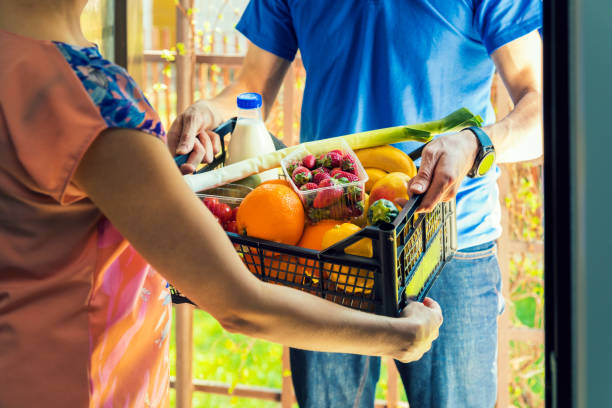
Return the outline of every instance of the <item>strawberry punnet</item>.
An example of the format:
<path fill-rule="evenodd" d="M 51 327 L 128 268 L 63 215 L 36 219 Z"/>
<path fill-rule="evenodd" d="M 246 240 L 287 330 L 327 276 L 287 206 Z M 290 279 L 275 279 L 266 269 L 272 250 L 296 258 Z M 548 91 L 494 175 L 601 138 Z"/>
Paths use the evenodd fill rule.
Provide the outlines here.
<path fill-rule="evenodd" d="M 345 171 L 354 174 L 356 174 L 357 167 L 354 158 L 348 153 L 343 156 L 341 163 L 341 168 Z"/>
<path fill-rule="evenodd" d="M 292 178 L 295 184 L 299 186 L 300 186 L 307 183 L 311 181 L 312 177 L 310 170 L 305 167 L 301 166 L 299 166 L 293 171 L 292 176 Z"/>
<path fill-rule="evenodd" d="M 316 160 L 314 155 L 306 155 L 302 160 L 302 165 L 310 170 L 314 169 L 316 164 Z"/>

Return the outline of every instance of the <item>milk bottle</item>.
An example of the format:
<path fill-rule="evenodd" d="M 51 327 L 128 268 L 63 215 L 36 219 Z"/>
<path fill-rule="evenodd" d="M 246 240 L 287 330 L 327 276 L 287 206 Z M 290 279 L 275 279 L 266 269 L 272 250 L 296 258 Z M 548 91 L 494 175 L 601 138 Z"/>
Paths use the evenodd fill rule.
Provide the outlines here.
<path fill-rule="evenodd" d="M 261 95 L 257 93 L 244 93 L 239 95 L 237 99 L 238 113 L 238 119 L 228 147 L 228 157 L 225 164 L 230 164 L 274 151 L 275 149 L 272 139 L 264 124 L 261 111 L 262 101 Z"/>

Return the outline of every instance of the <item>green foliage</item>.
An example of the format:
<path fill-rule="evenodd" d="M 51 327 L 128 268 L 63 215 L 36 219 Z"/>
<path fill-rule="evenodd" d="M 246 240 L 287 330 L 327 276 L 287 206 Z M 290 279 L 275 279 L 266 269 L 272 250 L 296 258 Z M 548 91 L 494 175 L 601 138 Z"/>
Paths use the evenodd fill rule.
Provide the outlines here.
<path fill-rule="evenodd" d="M 511 322 L 514 326 L 535 329 L 543 329 L 544 308 L 542 240 L 543 240 L 542 206 L 543 202 L 542 189 L 541 166 L 527 163 L 506 166 L 503 170 L 509 172 L 510 185 L 508 190 L 513 193 L 504 198 L 509 217 L 509 225 L 508 238 L 527 243 L 527 251 L 523 253 L 512 253 L 509 264 L 510 282 L 510 299 L 506 299 Z M 523 408 L 544 407 L 544 360 L 543 345 L 516 341 L 510 341 L 510 358 L 511 382 L 509 390 L 513 406 Z"/>
<path fill-rule="evenodd" d="M 280 389 L 283 375 L 291 375 L 290 371 L 282 372 L 282 346 L 276 344 L 226 332 L 210 315 L 202 311 L 196 310 L 194 314 L 194 355 L 193 364 L 194 378 L 213 381 L 223 382 L 234 387 L 238 384 L 276 388 Z M 267 401 L 241 398 L 195 392 L 193 398 L 193 408 L 211 408 L 232 406 L 250 408 L 278 408 L 278 403 Z M 381 377 L 376 392 L 376 399 L 385 399 L 387 386 L 387 369 L 384 361 L 381 370 Z M 175 360 L 176 352 L 173 321 L 170 349 L 171 376 L 176 374 Z M 171 407 L 175 407 L 175 392 L 171 390 Z M 400 395 L 405 402 L 406 397 L 400 382 Z"/>
<path fill-rule="evenodd" d="M 239 384 L 277 388 L 281 388 L 281 363 L 282 349 L 280 345 L 254 339 L 239 335 L 226 332 L 210 315 L 202 311 L 196 310 L 194 314 L 193 336 L 194 340 L 194 353 L 193 364 L 194 378 L 222 382 L 234 387 Z M 277 408 L 279 404 L 272 402 L 195 392 L 193 403 L 194 408 L 208 408 L 232 406 L 251 408 Z M 175 375 L 175 350 L 174 336 L 172 336 L 170 349 L 171 361 L 171 375 Z"/>
<path fill-rule="evenodd" d="M 511 371 L 512 381 L 510 387 L 510 393 L 513 406 L 523 408 L 544 407 L 544 346 L 525 342 L 515 341 L 510 341 Z"/>

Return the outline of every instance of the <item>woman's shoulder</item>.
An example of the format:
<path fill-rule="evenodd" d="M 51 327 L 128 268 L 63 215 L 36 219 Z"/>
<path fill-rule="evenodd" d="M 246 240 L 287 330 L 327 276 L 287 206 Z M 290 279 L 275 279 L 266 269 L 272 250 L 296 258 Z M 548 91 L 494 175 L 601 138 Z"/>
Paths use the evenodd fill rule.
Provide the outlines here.
<path fill-rule="evenodd" d="M 58 42 L 53 42 L 62 55 L 87 92 L 91 100 L 95 104 L 104 120 L 109 127 L 131 128 L 147 132 L 163 138 L 165 134 L 160 119 L 147 100 L 143 92 L 126 70 L 106 59 L 102 56 L 97 46 L 85 47 L 78 47 Z"/>

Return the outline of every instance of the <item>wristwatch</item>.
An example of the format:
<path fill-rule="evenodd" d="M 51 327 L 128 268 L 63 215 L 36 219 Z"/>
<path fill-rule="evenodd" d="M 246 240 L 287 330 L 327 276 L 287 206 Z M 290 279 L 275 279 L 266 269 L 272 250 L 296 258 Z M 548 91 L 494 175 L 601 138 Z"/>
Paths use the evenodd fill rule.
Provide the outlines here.
<path fill-rule="evenodd" d="M 476 137 L 479 144 L 479 149 L 473 165 L 471 169 L 468 173 L 468 177 L 474 178 L 484 176 L 494 165 L 496 156 L 494 147 L 488 135 L 479 127 L 469 127 L 463 130 L 470 130 Z"/>

